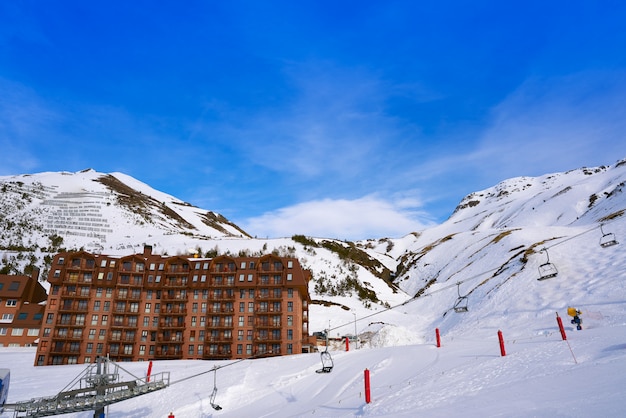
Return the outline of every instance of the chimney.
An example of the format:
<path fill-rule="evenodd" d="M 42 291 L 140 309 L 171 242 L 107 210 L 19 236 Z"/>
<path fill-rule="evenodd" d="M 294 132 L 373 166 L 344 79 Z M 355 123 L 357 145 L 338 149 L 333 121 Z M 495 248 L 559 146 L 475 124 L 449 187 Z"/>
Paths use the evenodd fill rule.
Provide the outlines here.
<path fill-rule="evenodd" d="M 150 245 L 144 245 L 144 248 L 143 255 L 146 256 L 146 257 L 151 255 L 152 253 L 152 246 Z"/>

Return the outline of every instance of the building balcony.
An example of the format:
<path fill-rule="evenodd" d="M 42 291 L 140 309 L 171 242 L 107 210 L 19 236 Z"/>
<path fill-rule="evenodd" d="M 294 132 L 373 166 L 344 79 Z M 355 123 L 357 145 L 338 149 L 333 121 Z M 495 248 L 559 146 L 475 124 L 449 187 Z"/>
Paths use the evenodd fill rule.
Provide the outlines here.
<path fill-rule="evenodd" d="M 233 325 L 232 323 L 218 322 L 211 322 L 206 325 L 206 328 L 210 330 L 221 329 L 233 329 Z"/>
<path fill-rule="evenodd" d="M 188 295 L 185 293 L 177 293 L 171 294 L 167 292 L 163 292 L 161 296 L 161 300 L 164 301 L 171 301 L 186 302 L 188 299 Z"/>
<path fill-rule="evenodd" d="M 85 305 L 86 306 L 82 306 L 78 304 L 73 304 L 69 305 L 62 305 L 58 308 L 58 312 L 61 313 L 86 313 L 89 311 L 89 307 Z"/>
<path fill-rule="evenodd" d="M 84 327 L 85 325 L 84 321 L 68 320 L 70 321 L 58 319 L 56 323 L 56 326 L 63 327 L 74 327 L 72 328 L 79 327 Z"/>
<path fill-rule="evenodd" d="M 235 297 L 234 293 L 232 294 L 227 294 L 217 295 L 209 294 L 208 296 L 208 300 L 213 301 L 234 301 Z"/>
<path fill-rule="evenodd" d="M 278 329 L 282 328 L 281 326 L 281 322 L 279 321 L 256 321 L 255 323 L 255 327 L 259 329 Z"/>
<path fill-rule="evenodd" d="M 122 322 L 112 322 L 110 326 L 112 330 L 113 329 L 128 329 L 137 330 L 138 328 L 137 324 L 136 323 Z"/>
<path fill-rule="evenodd" d="M 255 336 L 254 341 L 256 343 L 271 343 L 269 344 L 275 343 L 273 344 L 278 343 L 278 344 L 282 342 L 282 337 L 281 339 L 280 335 L 276 336 L 273 336 L 270 334 L 266 336 Z"/>
<path fill-rule="evenodd" d="M 216 314 L 232 314 L 234 311 L 234 307 L 223 307 L 217 308 L 217 309 L 211 306 L 209 306 L 208 311 L 209 313 Z"/>
<path fill-rule="evenodd" d="M 164 360 L 169 359 L 182 359 L 183 355 L 183 351 L 181 347 L 168 347 L 170 348 L 164 349 L 157 348 L 155 351 L 155 359 L 160 359 Z"/>
<path fill-rule="evenodd" d="M 216 351 L 211 350 L 207 351 L 204 351 L 202 357 L 203 359 L 208 360 L 219 360 L 224 359 L 224 360 L 232 358 L 232 350 L 228 349 L 219 349 Z"/>
<path fill-rule="evenodd" d="M 67 298 L 78 299 L 89 299 L 90 297 L 90 293 L 85 291 L 71 291 L 65 288 L 61 291 L 60 295 L 63 299 Z"/>
<path fill-rule="evenodd" d="M 186 315 L 187 313 L 187 309 L 185 305 L 181 306 L 175 306 L 167 307 L 169 306 L 161 307 L 160 313 L 161 315 L 170 314 L 175 314 Z"/>
<path fill-rule="evenodd" d="M 51 337 L 52 341 L 81 341 L 83 338 L 82 333 L 80 336 L 76 336 L 72 333 L 62 334 L 58 333 L 54 333 Z"/>
<path fill-rule="evenodd" d="M 159 326 L 158 324 L 159 329 L 185 329 L 186 325 L 184 321 L 159 321 Z"/>

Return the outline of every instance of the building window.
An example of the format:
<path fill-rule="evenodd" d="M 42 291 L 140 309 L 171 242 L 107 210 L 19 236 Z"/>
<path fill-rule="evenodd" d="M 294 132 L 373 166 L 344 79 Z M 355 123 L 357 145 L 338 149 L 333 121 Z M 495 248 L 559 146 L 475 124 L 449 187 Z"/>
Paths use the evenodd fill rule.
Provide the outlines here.
<path fill-rule="evenodd" d="M 290 312 L 294 311 L 293 310 L 293 302 L 288 302 L 288 309 L 286 309 Z"/>
<path fill-rule="evenodd" d="M 289 343 L 288 345 L 287 343 L 287 354 L 293 354 L 293 344 Z"/>
<path fill-rule="evenodd" d="M 9 323 L 13 321 L 14 315 L 15 314 L 4 313 L 3 315 L 2 313 L 2 318 L 0 321 L 1 322 L 5 323 Z M 51 313 L 50 315 L 52 315 Z"/>
<path fill-rule="evenodd" d="M 287 281 L 292 281 L 292 273 L 287 273 Z"/>
<path fill-rule="evenodd" d="M 293 331 L 292 329 L 288 329 L 287 332 L 287 340 L 293 340 Z"/>
<path fill-rule="evenodd" d="M 289 326 L 293 326 L 293 317 L 292 315 L 288 315 L 287 318 L 287 325 Z"/>
<path fill-rule="evenodd" d="M 17 300 L 15 299 L 7 299 L 5 303 L 7 307 L 13 307 L 17 306 Z"/>
<path fill-rule="evenodd" d="M 11 335 L 14 336 L 22 336 L 23 334 L 23 328 L 13 328 L 12 331 Z"/>

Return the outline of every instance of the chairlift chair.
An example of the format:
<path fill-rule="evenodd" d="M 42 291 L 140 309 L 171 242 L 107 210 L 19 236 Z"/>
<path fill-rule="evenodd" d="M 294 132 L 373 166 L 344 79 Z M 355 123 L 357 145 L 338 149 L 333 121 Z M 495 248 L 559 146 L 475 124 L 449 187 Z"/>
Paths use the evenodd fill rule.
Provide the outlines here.
<path fill-rule="evenodd" d="M 556 266 L 549 261 L 549 255 L 547 249 L 543 248 L 540 252 L 545 252 L 547 257 L 547 261 L 538 267 L 539 273 L 539 277 L 537 280 L 541 281 L 555 277 L 558 273 Z"/>
<path fill-rule="evenodd" d="M 457 283 L 457 288 L 458 298 L 453 307 L 454 311 L 458 313 L 461 313 L 468 312 L 468 300 L 467 296 L 461 296 L 460 291 L 460 286 L 461 282 Z"/>
<path fill-rule="evenodd" d="M 325 350 L 322 352 L 320 354 L 322 364 L 322 368 L 316 370 L 316 373 L 330 373 L 334 367 L 334 363 L 332 357 L 328 351 L 329 341 L 329 330 L 326 330 L 326 343 Z"/>
<path fill-rule="evenodd" d="M 603 229 L 603 225 L 601 223 L 600 228 L 602 233 L 602 237 L 600 239 L 600 246 L 604 248 L 605 248 L 618 244 L 616 240 L 615 235 L 612 233 L 604 233 Z"/>
<path fill-rule="evenodd" d="M 217 411 L 221 410 L 222 408 L 221 406 L 215 403 L 216 393 L 217 395 L 216 377 L 217 367 L 214 367 L 214 387 L 212 392 L 210 396 L 210 405 Z"/>
<path fill-rule="evenodd" d="M 334 364 L 330 353 L 326 350 L 322 352 L 321 353 L 322 368 L 315 371 L 318 373 L 329 373 L 333 370 Z"/>

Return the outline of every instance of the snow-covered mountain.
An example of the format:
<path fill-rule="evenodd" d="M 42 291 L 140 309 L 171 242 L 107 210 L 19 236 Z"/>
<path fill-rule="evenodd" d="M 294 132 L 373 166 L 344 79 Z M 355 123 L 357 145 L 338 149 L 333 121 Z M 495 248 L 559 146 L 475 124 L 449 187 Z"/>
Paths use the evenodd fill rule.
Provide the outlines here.
<path fill-rule="evenodd" d="M 624 185 L 626 180 L 626 160 L 610 166 L 508 180 L 464 198 L 448 222 L 398 239 L 383 238 L 354 243 L 301 236 L 271 240 L 240 238 L 194 241 L 188 236 L 171 235 L 159 248 L 172 252 L 200 243 L 203 248 L 234 252 L 284 251 L 296 254 L 315 275 L 310 287 L 314 299 L 321 301 L 310 308 L 311 331 L 329 328 L 331 336 L 358 333 L 359 350 L 354 342 L 347 353 L 340 343 L 330 347 L 335 367 L 330 374 L 314 373 L 321 366 L 319 353 L 243 361 L 156 361 L 153 372 L 171 372 L 171 385 L 164 390 L 111 405 L 107 417 L 165 417 L 171 412 L 177 417 L 357 417 L 442 417 L 459 416 L 554 417 L 625 416 L 626 406 L 623 399 L 626 371 L 626 234 Z M 85 365 L 33 367 L 34 349 L 0 348 L 0 363 L 12 365 L 10 402 L 54 395 L 83 370 Z M 583 330 L 577 332 L 566 312 L 571 305 L 582 310 Z M 364 370 L 371 372 L 372 403 L 364 400 Z M 133 363 L 123 367 L 138 376 L 145 376 L 147 364 Z M 541 266 L 549 262 L 556 275 L 543 281 Z M 556 315 L 564 320 L 567 341 L 559 332 Z M 467 304 L 467 312 L 457 312 L 452 308 L 460 301 Z M 67 414 L 77 418 L 92 416 L 91 412 Z M 442 346 L 436 347 L 436 330 L 440 331 Z M 507 356 L 498 347 L 501 333 Z M 607 239 L 615 240 L 616 245 L 600 246 Z M 213 400 L 223 408 L 219 411 L 212 408 Z M 215 387 L 216 398 L 209 398 Z"/>
<path fill-rule="evenodd" d="M 355 242 L 295 235 L 289 238 L 255 239 L 219 214 L 190 205 L 123 174 L 105 174 L 90 170 L 73 173 L 44 173 L 0 178 L 0 249 L 4 271 L 21 271 L 32 264 L 46 271 L 45 260 L 60 247 L 123 255 L 140 252 L 145 244 L 153 245 L 154 251 L 172 255 L 196 251 L 204 254 L 277 253 L 296 255 L 313 274 L 310 290 L 314 303 L 311 314 L 311 331 L 330 328 L 339 334 L 354 333 L 354 326 L 334 326 L 386 311 L 395 306 L 428 300 L 428 313 L 416 312 L 421 321 L 409 327 L 416 336 L 433 326 L 454 327 L 449 315 L 444 316 L 461 296 L 478 307 L 485 298 L 502 297 L 513 283 L 524 277 L 535 280 L 540 264 L 550 261 L 558 268 L 560 277 L 570 274 L 581 254 L 596 248 L 600 237 L 622 223 L 626 205 L 626 159 L 609 166 L 584 168 L 532 178 L 523 177 L 506 180 L 491 188 L 470 194 L 462 200 L 451 217 L 440 225 L 399 238 L 384 238 Z M 377 335 L 381 324 L 373 324 L 368 332 Z"/>

